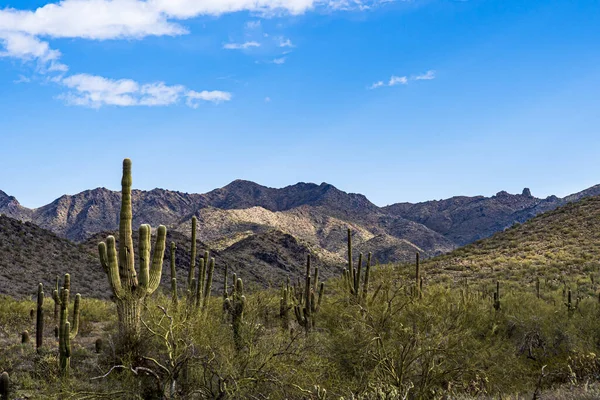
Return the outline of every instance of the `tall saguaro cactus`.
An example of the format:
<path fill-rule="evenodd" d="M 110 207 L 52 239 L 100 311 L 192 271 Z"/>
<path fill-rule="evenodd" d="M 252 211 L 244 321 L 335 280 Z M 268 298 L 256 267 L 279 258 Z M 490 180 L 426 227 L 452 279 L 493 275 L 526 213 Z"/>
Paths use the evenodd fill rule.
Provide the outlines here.
<path fill-rule="evenodd" d="M 151 226 L 146 224 L 141 225 L 139 229 L 139 277 L 136 273 L 132 234 L 132 209 L 131 188 L 132 184 L 131 169 L 131 160 L 126 158 L 123 162 L 122 191 L 122 198 L 119 229 L 119 247 L 117 252 L 115 236 L 108 236 L 106 242 L 99 243 L 98 247 L 101 264 L 108 277 L 117 308 L 119 328 L 123 335 L 124 343 L 134 343 L 138 341 L 141 333 L 141 312 L 144 299 L 151 294 L 158 288 L 161 278 L 166 241 L 166 227 L 162 225 L 158 226 L 154 253 L 151 262 Z"/>
<path fill-rule="evenodd" d="M 73 324 L 72 327 L 68 320 L 69 294 L 69 290 L 64 288 L 61 291 L 61 303 L 59 333 L 59 368 L 62 376 L 68 376 L 70 368 L 71 346 L 71 340 L 75 338 L 77 335 L 79 327 L 80 307 L 80 294 L 76 294 L 73 311 Z"/>
<path fill-rule="evenodd" d="M 44 317 L 43 305 L 44 299 L 43 284 L 39 282 L 37 297 L 37 302 L 36 325 L 36 349 L 39 351 L 43 344 Z"/>
<path fill-rule="evenodd" d="M 363 287 L 361 289 L 361 278 L 363 259 L 363 254 L 359 252 L 357 267 L 355 268 L 352 262 L 352 239 L 351 235 L 352 233 L 351 229 L 348 229 L 348 268 L 345 268 L 342 275 L 344 283 L 352 298 L 353 297 L 355 302 L 360 303 L 365 303 L 367 299 L 369 284 L 370 273 L 372 254 L 368 253 L 367 258 L 367 262 L 364 273 Z"/>
<path fill-rule="evenodd" d="M 235 284 L 231 296 L 231 298 L 227 297 L 224 302 L 224 307 L 231 317 L 234 341 L 237 350 L 240 350 L 242 346 L 241 333 L 241 328 L 243 320 L 244 310 L 246 306 L 246 298 L 244 295 L 243 286 L 243 282 L 241 278 L 237 278 L 234 273 L 234 280 Z"/>
<path fill-rule="evenodd" d="M 420 255 L 417 251 L 416 255 L 415 272 L 415 297 L 420 299 L 422 295 L 421 290 L 422 283 L 420 271 Z"/>
<path fill-rule="evenodd" d="M 177 307 L 179 302 L 177 290 L 176 267 L 175 256 L 176 258 L 176 244 L 173 242 L 171 242 L 170 249 L 170 263 L 171 281 L 172 303 L 174 307 Z"/>
<path fill-rule="evenodd" d="M 193 286 L 192 281 L 194 280 L 196 261 L 196 257 L 197 251 L 196 246 L 197 246 L 196 242 L 197 226 L 197 217 L 193 215 L 192 220 L 191 245 L 191 260 L 189 272 L 188 277 L 188 288 L 189 292 L 193 294 L 195 289 Z"/>

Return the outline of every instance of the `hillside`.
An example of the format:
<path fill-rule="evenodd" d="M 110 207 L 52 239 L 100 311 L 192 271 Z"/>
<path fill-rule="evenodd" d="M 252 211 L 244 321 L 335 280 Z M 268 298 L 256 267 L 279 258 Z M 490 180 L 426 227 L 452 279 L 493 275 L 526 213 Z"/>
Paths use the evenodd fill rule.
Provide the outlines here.
<path fill-rule="evenodd" d="M 35 293 L 38 283 L 42 282 L 46 288 L 46 292 L 50 295 L 54 286 L 56 277 L 71 273 L 73 290 L 85 296 L 102 297 L 108 297 L 109 288 L 106 276 L 97 259 L 84 248 L 28 222 L 23 223 L 17 220 L 4 216 L 0 216 L 0 293 L 18 297 L 31 295 Z"/>
<path fill-rule="evenodd" d="M 600 265 L 600 232 L 598 223 L 600 219 L 600 195 L 583 199 L 573 203 L 569 203 L 554 210 L 537 216 L 523 224 L 518 224 L 489 238 L 471 244 L 447 254 L 428 260 L 425 264 L 432 274 L 456 273 L 461 276 L 492 277 L 499 279 L 514 280 L 525 279 L 531 281 L 538 275 L 558 281 L 582 278 L 590 279 L 590 273 L 598 273 Z"/>

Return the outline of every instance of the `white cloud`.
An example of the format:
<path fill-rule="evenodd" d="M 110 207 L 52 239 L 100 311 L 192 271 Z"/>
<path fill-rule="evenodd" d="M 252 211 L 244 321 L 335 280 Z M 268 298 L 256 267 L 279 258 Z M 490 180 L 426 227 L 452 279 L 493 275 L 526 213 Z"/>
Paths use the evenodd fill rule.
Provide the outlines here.
<path fill-rule="evenodd" d="M 413 79 L 418 80 L 430 80 L 435 79 L 435 72 L 434 70 L 430 70 L 425 73 L 425 74 L 418 75 Z"/>
<path fill-rule="evenodd" d="M 216 104 L 226 101 L 230 101 L 232 97 L 231 93 L 222 91 L 205 91 L 199 92 L 193 91 L 189 91 L 185 94 L 186 100 L 186 104 L 193 108 L 198 108 L 199 104 L 198 100 L 212 102 Z"/>
<path fill-rule="evenodd" d="M 295 47 L 292 43 L 290 39 L 287 39 L 283 37 L 280 37 L 278 46 L 281 47 Z"/>
<path fill-rule="evenodd" d="M 19 83 L 30 83 L 31 81 L 31 79 L 23 75 L 19 75 L 18 79 L 13 81 L 13 82 L 18 84 Z"/>
<path fill-rule="evenodd" d="M 397 76 L 392 76 L 389 81 L 388 84 L 388 86 L 394 86 L 400 84 L 406 85 L 408 82 L 408 80 L 406 76 L 399 77 Z"/>
<path fill-rule="evenodd" d="M 368 89 L 375 89 L 386 86 L 390 87 L 400 85 L 408 85 L 409 79 L 407 76 L 400 76 L 392 75 L 388 81 L 386 82 L 380 80 L 368 86 Z M 429 70 L 424 74 L 418 75 L 410 78 L 412 80 L 431 80 L 435 78 L 435 70 Z"/>
<path fill-rule="evenodd" d="M 266 102 L 264 103 L 269 103 L 271 102 L 271 98 L 269 97 L 265 97 L 264 101 Z"/>
<path fill-rule="evenodd" d="M 188 19 L 205 15 L 218 16 L 223 14 L 247 11 L 264 16 L 279 14 L 298 15 L 314 9 L 339 9 L 339 0 L 113 0 L 48 0 L 47 4 L 35 9 L 19 9 L 8 7 L 0 9 L 0 57 L 9 57 L 36 63 L 39 73 L 55 73 L 49 80 L 67 86 L 71 91 L 61 96 L 71 103 L 94 107 L 107 104 L 122 105 L 158 105 L 171 104 L 183 97 L 195 104 L 198 99 L 216 102 L 229 100 L 232 95 L 226 92 L 208 91 L 195 92 L 178 86 L 168 86 L 159 83 L 140 85 L 131 80 L 114 80 L 86 74 L 77 74 L 64 78 L 63 75 L 69 68 L 60 62 L 61 52 L 51 48 L 49 41 L 58 38 L 75 38 L 93 40 L 126 39 L 141 39 L 148 36 L 175 36 L 190 33 L 182 23 Z M 246 49 L 260 46 L 259 42 L 247 42 L 242 44 L 230 43 L 223 46 L 227 49 Z M 352 0 L 352 8 L 361 9 L 366 5 L 360 0 Z M 260 27 L 260 20 L 248 22 L 247 27 Z M 280 42 L 280 47 L 292 47 L 290 39 Z M 285 62 L 285 57 L 272 61 L 279 64 Z M 376 3 L 382 0 L 363 0 Z"/>
<path fill-rule="evenodd" d="M 256 29 L 261 27 L 261 22 L 260 20 L 257 20 L 253 21 L 248 21 L 245 25 L 247 29 Z"/>
<path fill-rule="evenodd" d="M 4 32 L 0 31 L 0 42 L 5 50 L 0 51 L 0 57 L 10 57 L 19 59 L 25 61 L 37 61 L 39 69 L 45 71 L 66 71 L 67 67 L 58 61 L 61 56 L 60 51 L 51 49 L 48 43 L 40 40 L 34 36 L 26 34 L 13 32 Z"/>
<path fill-rule="evenodd" d="M 250 42 L 240 43 L 228 43 L 223 45 L 224 50 L 225 49 L 247 49 L 253 47 L 260 47 L 260 43 L 259 43 L 255 41 L 248 41 Z"/>
<path fill-rule="evenodd" d="M 99 108 L 106 105 L 123 106 L 164 106 L 174 104 L 185 98 L 187 105 L 194 108 L 198 107 L 198 100 L 208 101 L 216 103 L 231 100 L 231 93 L 216 91 L 207 91 L 197 92 L 180 85 L 169 86 L 161 82 L 142 84 L 130 79 L 123 79 L 115 80 L 88 74 L 76 74 L 60 80 L 59 83 L 71 90 L 59 97 L 69 104 L 94 108 Z"/>
<path fill-rule="evenodd" d="M 142 38 L 146 36 L 179 35 L 187 33 L 187 29 L 176 22 L 203 15 L 211 15 L 215 16 L 242 11 L 248 11 L 269 14 L 276 13 L 301 14 L 320 5 L 328 6 L 328 3 L 315 0 L 224 0 L 214 1 L 180 0 L 63 0 L 56 3 L 50 3 L 33 10 L 22 10 L 11 8 L 0 9 L 0 26 L 3 31 L 16 32 L 36 36 L 46 36 L 54 38 L 84 38 L 89 39 Z"/>
<path fill-rule="evenodd" d="M 285 63 L 286 59 L 285 57 L 280 57 L 282 58 L 277 58 L 272 60 L 272 63 L 280 65 Z"/>

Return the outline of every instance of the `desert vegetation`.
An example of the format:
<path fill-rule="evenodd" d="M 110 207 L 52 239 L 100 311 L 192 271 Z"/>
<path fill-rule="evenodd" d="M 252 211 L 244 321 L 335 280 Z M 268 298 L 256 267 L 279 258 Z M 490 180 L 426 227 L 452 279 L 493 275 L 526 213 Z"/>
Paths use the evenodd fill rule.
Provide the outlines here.
<path fill-rule="evenodd" d="M 546 398 L 563 399 L 598 398 L 600 329 L 597 267 L 592 261 L 579 268 L 562 268 L 577 259 L 544 268 L 548 259 L 538 259 L 530 269 L 512 268 L 524 244 L 516 240 L 508 244 L 497 237 L 488 244 L 481 242 L 451 254 L 423 262 L 416 253 L 414 263 L 373 265 L 371 254 L 358 253 L 353 249 L 352 232 L 348 229 L 346 265 L 340 265 L 338 275 L 323 281 L 317 263 L 306 253 L 303 278 L 284 280 L 270 288 L 245 287 L 243 279 L 223 265 L 206 249 L 196 249 L 197 218 L 192 219 L 192 243 L 187 281 L 177 282 L 175 253 L 179 243 L 171 243 L 167 256 L 167 228 L 157 227 L 155 244 L 151 247 L 152 229 L 148 224 L 140 226 L 135 252 L 132 228 L 131 161 L 124 160 L 119 237 L 109 236 L 98 247 L 100 264 L 112 291 L 110 300 L 70 296 L 70 292 L 91 277 L 65 274 L 47 297 L 42 284 L 31 288 L 32 298 L 18 300 L 8 296 L 0 297 L 0 371 L 0 397 L 4 399 L 359 399 L 405 399 Z M 170 265 L 170 285 L 160 285 L 165 261 Z M 523 229 L 538 229 L 525 224 L 508 232 L 508 237 L 518 237 Z M 485 262 L 495 250 L 506 260 Z M 212 285 L 217 275 L 222 287 Z M 551 217 L 566 211 L 558 208 Z M 487 255 L 483 262 L 474 255 Z"/>

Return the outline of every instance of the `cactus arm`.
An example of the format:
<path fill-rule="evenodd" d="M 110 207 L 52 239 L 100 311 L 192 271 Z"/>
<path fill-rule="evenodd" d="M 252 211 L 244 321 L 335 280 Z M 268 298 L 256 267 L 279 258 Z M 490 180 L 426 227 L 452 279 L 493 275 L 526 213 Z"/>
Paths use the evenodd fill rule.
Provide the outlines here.
<path fill-rule="evenodd" d="M 148 287 L 147 294 L 151 294 L 157 289 L 160 284 L 163 266 L 164 256 L 165 251 L 166 247 L 166 235 L 167 231 L 165 225 L 160 225 L 157 230 L 157 235 L 156 240 L 150 273 L 149 285 Z"/>
<path fill-rule="evenodd" d="M 150 255 L 151 254 L 150 247 L 150 242 L 151 230 L 150 226 L 146 224 L 142 224 L 139 228 L 139 239 L 138 244 L 140 273 L 139 271 L 139 283 L 140 293 L 142 297 L 144 296 L 149 284 Z"/>
<path fill-rule="evenodd" d="M 69 332 L 68 330 L 70 339 L 74 339 L 77 336 L 79 327 L 80 317 L 80 304 L 81 296 L 78 292 L 75 297 L 73 313 L 73 324 L 72 328 L 70 328 Z"/>
<path fill-rule="evenodd" d="M 125 293 L 122 287 L 121 282 L 118 264 L 117 251 L 116 252 L 115 240 L 114 236 L 108 236 L 107 239 L 106 244 L 102 243 L 99 246 L 100 252 L 105 251 L 106 253 L 106 258 L 108 262 L 108 274 L 109 282 L 111 286 L 113 293 L 117 299 L 122 299 L 125 297 Z"/>
<path fill-rule="evenodd" d="M 98 251 L 101 264 L 102 268 L 107 275 L 109 271 L 109 264 L 107 254 L 106 245 L 103 241 L 98 244 Z M 58 276 L 57 278 L 56 287 L 56 291 L 58 291 Z"/>
<path fill-rule="evenodd" d="M 317 303 L 316 307 L 316 311 L 318 312 L 320 308 L 323 295 L 324 291 L 324 284 L 322 281 L 320 284 L 318 295 Z"/>

